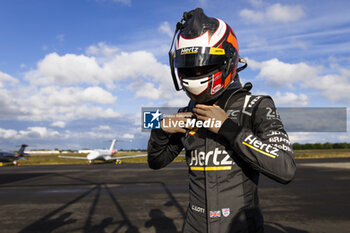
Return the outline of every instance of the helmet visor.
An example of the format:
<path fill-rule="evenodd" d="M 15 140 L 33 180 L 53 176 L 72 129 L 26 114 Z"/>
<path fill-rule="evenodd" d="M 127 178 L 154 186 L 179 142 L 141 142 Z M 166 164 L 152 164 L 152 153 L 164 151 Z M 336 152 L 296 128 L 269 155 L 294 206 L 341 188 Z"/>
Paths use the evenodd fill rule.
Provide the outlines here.
<path fill-rule="evenodd" d="M 218 70 L 218 66 L 212 65 L 210 66 L 202 66 L 194 67 L 178 68 L 177 70 L 180 77 L 185 78 L 191 78 L 196 79 L 196 77 L 199 77 L 205 75 L 210 75 L 213 71 Z"/>
<path fill-rule="evenodd" d="M 196 67 L 205 66 L 215 66 L 222 65 L 225 61 L 226 59 L 225 50 L 220 48 L 210 47 L 187 47 L 185 48 L 177 49 L 175 53 L 175 67 L 178 68 Z"/>

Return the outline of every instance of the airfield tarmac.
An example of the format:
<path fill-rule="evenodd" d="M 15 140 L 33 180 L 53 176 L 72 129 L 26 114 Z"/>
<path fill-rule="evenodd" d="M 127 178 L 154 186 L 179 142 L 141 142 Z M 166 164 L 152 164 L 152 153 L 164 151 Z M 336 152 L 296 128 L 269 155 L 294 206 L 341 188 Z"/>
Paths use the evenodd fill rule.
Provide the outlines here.
<path fill-rule="evenodd" d="M 13 167 L 0 167 L 0 232 L 33 232 L 37 233 L 60 232 L 89 232 L 100 233 L 105 232 L 136 233 L 140 232 L 169 233 L 180 233 L 188 203 L 187 182 L 187 169 L 183 163 L 175 163 L 164 169 L 156 171 L 149 169 L 146 164 L 100 164 L 91 166 L 85 165 L 52 165 Z M 307 159 L 297 160 L 298 168 L 296 176 L 293 182 L 286 186 L 277 183 L 262 176 L 260 184 L 260 201 L 265 220 L 265 232 L 270 233 L 350 233 L 350 159 Z"/>

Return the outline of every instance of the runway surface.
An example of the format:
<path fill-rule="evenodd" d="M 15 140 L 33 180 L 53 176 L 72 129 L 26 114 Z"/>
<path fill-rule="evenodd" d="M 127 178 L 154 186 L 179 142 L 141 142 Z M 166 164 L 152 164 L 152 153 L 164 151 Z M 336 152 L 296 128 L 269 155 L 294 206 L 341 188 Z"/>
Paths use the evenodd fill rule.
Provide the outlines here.
<path fill-rule="evenodd" d="M 173 233 L 180 232 L 183 223 L 188 202 L 187 183 L 187 169 L 184 164 L 174 164 L 162 170 L 155 171 L 148 168 L 146 164 L 104 164 L 95 166 L 81 165 L 0 167 L 0 232 L 33 232 L 37 233 L 60 232 L 89 232 L 100 233 L 104 232 L 133 233 L 144 232 L 165 233 Z M 317 160 L 297 160 L 298 166 L 297 174 L 293 182 L 288 185 L 281 185 L 262 176 L 259 191 L 262 209 L 265 219 L 265 226 L 266 232 L 275 233 L 350 233 L 350 159 L 319 159 Z"/>

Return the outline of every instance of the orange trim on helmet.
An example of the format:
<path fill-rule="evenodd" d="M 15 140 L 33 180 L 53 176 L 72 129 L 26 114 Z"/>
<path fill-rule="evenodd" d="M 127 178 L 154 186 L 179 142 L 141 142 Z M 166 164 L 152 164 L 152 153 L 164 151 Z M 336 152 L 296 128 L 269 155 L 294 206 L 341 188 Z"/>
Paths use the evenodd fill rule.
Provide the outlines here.
<path fill-rule="evenodd" d="M 230 83 L 231 81 L 232 71 L 226 78 L 225 80 L 224 87 L 225 89 Z"/>
<path fill-rule="evenodd" d="M 238 44 L 236 37 L 230 32 L 227 39 L 227 42 L 231 43 L 233 46 L 237 51 L 238 53 L 239 49 Z"/>

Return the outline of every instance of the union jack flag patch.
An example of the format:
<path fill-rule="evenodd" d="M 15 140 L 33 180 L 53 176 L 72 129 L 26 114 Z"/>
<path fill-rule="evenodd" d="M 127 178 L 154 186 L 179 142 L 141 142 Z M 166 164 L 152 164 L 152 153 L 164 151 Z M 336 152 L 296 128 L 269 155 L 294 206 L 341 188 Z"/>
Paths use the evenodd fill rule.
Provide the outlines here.
<path fill-rule="evenodd" d="M 217 218 L 221 217 L 221 211 L 219 210 L 217 211 L 210 211 L 210 218 Z"/>

